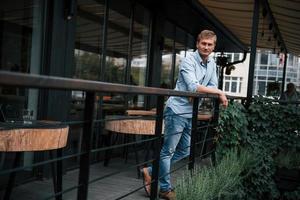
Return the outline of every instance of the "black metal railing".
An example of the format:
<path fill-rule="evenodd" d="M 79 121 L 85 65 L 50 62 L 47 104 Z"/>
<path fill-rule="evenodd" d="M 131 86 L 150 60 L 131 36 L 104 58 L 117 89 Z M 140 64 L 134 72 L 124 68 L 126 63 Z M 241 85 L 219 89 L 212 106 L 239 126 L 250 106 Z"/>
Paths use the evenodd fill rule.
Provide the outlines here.
<path fill-rule="evenodd" d="M 151 194 L 150 199 L 156 199 L 158 193 L 159 167 L 160 151 L 162 143 L 162 139 L 165 137 L 162 133 L 163 129 L 163 114 L 165 97 L 172 96 L 179 96 L 193 98 L 192 126 L 191 143 L 187 148 L 190 148 L 190 155 L 188 161 L 184 163 L 179 167 L 171 171 L 171 173 L 187 165 L 191 171 L 194 167 L 196 159 L 200 159 L 214 152 L 213 147 L 209 152 L 204 152 L 204 145 L 208 142 L 212 142 L 213 137 L 208 137 L 207 130 L 212 127 L 216 126 L 216 121 L 218 118 L 218 109 L 214 109 L 214 116 L 210 122 L 199 125 L 199 121 L 197 120 L 199 100 L 201 98 L 209 98 L 217 101 L 218 95 L 201 94 L 149 87 L 132 86 L 76 79 L 48 76 L 18 73 L 4 71 L 0 71 L 0 86 L 8 86 L 45 89 L 54 90 L 77 90 L 86 92 L 84 111 L 84 117 L 82 121 L 78 122 L 63 122 L 70 126 L 77 124 L 83 124 L 80 152 L 74 154 L 63 156 L 62 151 L 58 151 L 58 157 L 39 162 L 29 165 L 0 171 L 0 176 L 16 173 L 27 168 L 37 167 L 47 164 L 57 163 L 57 174 L 55 182 L 55 190 L 54 194 L 44 199 L 62 199 L 63 194 L 77 189 L 77 199 L 86 200 L 88 195 L 89 184 L 94 183 L 105 178 L 118 174 L 127 169 L 125 169 L 99 177 L 90 180 L 89 177 L 91 161 L 91 155 L 100 152 L 104 152 L 108 150 L 150 142 L 154 143 L 153 158 L 129 167 L 136 168 L 151 163 L 153 167 L 151 187 Z M 104 124 L 107 120 L 114 120 L 112 119 L 101 119 L 96 120 L 94 116 L 95 104 L 95 97 L 97 92 L 102 93 L 112 93 L 152 95 L 157 97 L 155 121 L 155 135 L 151 138 L 143 139 L 138 141 L 112 145 L 98 148 L 92 148 L 92 135 L 96 123 Z M 68 159 L 80 156 L 79 171 L 79 177 L 77 185 L 62 190 L 62 161 Z M 130 195 L 141 189 L 144 186 L 141 186 L 115 199 L 121 199 Z M 118 119 L 135 119 L 140 117 L 129 116 L 131 117 L 122 117 Z M 13 184 L 9 184 L 7 189 L 12 190 Z M 196 151 L 198 145 L 200 149 L 200 153 Z M 202 129 L 205 130 L 203 135 Z M 9 195 L 5 198 L 9 199 Z M 216 102 L 215 107 L 218 107 Z"/>

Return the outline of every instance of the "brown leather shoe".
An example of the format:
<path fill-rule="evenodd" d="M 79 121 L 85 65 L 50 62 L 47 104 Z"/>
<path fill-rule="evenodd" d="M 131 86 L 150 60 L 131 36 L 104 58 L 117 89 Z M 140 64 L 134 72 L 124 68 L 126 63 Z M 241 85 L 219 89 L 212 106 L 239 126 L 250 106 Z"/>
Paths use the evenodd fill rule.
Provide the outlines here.
<path fill-rule="evenodd" d="M 150 196 L 151 192 L 151 177 L 150 175 L 147 167 L 145 167 L 141 169 L 141 173 L 142 175 L 144 188 L 147 195 L 148 196 Z"/>
<path fill-rule="evenodd" d="M 161 191 L 159 193 L 159 197 L 163 199 L 170 200 L 176 200 L 176 194 L 174 190 L 170 190 L 165 192 Z"/>

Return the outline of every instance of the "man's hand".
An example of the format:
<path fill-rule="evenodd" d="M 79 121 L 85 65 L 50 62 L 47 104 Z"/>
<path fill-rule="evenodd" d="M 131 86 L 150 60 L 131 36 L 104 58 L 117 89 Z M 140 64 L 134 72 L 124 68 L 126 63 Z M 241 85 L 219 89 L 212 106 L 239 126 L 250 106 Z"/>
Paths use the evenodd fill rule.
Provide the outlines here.
<path fill-rule="evenodd" d="M 224 108 L 227 108 L 228 104 L 228 101 L 226 95 L 222 92 L 219 96 L 220 102 Z"/>
<path fill-rule="evenodd" d="M 227 98 L 225 94 L 222 90 L 215 88 L 211 88 L 201 85 L 200 84 L 197 88 L 197 92 L 202 93 L 215 94 L 219 95 L 219 98 L 222 105 L 226 108 L 228 106 L 228 102 Z"/>

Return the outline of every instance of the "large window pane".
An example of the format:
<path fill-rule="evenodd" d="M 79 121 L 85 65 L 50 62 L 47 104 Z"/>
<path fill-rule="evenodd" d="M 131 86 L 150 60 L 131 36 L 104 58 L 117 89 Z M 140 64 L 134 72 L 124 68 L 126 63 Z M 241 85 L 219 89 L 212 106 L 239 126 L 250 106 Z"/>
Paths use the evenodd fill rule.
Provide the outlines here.
<path fill-rule="evenodd" d="M 1 0 L 0 3 L 0 70 L 14 71 L 18 72 L 39 74 L 41 66 L 43 30 L 44 8 L 44 1 L 38 0 Z M 11 87 L 0 87 L 0 106 L 7 119 L 21 119 L 21 111 L 23 108 L 27 108 L 34 111 L 33 112 L 35 118 L 37 111 L 38 91 L 36 90 Z"/>
<path fill-rule="evenodd" d="M 278 64 L 278 59 L 277 54 L 270 54 L 270 65 L 274 65 L 277 66 Z"/>
<path fill-rule="evenodd" d="M 109 10 L 108 24 L 107 37 L 107 43 L 105 73 L 104 80 L 108 82 L 117 83 L 125 83 L 125 71 L 127 63 L 128 53 L 129 38 L 130 26 L 130 6 L 128 2 L 121 1 L 111 0 L 109 4 L 117 7 L 110 7 Z"/>
<path fill-rule="evenodd" d="M 164 88 L 171 88 L 171 74 L 173 58 L 173 46 L 174 41 L 172 39 L 166 38 L 165 37 L 164 43 L 164 47 L 163 51 L 162 56 L 161 81 L 161 87 Z"/>
<path fill-rule="evenodd" d="M 4 70 L 11 71 L 34 74 L 39 74 L 41 67 L 43 33 L 44 9 L 44 1 L 40 0 L 0 0 L 0 70 Z M 0 87 L 0 112 L 4 114 L 4 120 L 10 121 L 13 120 L 22 120 L 22 110 L 25 108 L 30 110 L 33 114 L 33 118 L 36 118 L 38 105 L 38 92 L 37 90 L 12 87 Z M 30 152 L 25 152 L 22 156 L 22 163 L 19 163 L 20 167 L 23 165 L 31 165 L 34 158 L 34 153 Z M 13 154 L 8 154 L 3 158 L 6 158 L 7 163 L 3 162 L 0 163 L 0 169 L 4 169 L 13 165 Z M 25 177 L 32 175 L 32 168 L 28 168 L 18 172 L 18 181 L 22 182 Z M 7 178 L 1 177 L 0 182 L 1 186 L 7 184 Z"/>
<path fill-rule="evenodd" d="M 175 48 L 176 58 L 175 63 L 174 76 L 173 80 L 174 80 L 172 87 L 174 88 L 178 77 L 179 67 L 180 64 L 182 60 L 185 56 L 186 55 L 186 51 L 187 47 L 186 48 L 187 38 L 188 37 L 187 35 L 183 30 L 177 27 L 176 28 L 176 37 Z"/>
<path fill-rule="evenodd" d="M 262 53 L 261 54 L 261 60 L 260 64 L 268 64 L 268 54 Z"/>
<path fill-rule="evenodd" d="M 102 38 L 104 18 L 104 13 L 105 5 L 100 1 L 92 1 L 78 0 L 77 12 L 78 14 L 76 20 L 76 36 L 74 56 L 75 56 L 75 72 L 74 76 L 77 78 L 93 80 L 100 80 L 100 56 L 102 52 Z"/>
<path fill-rule="evenodd" d="M 143 7 L 138 4 L 135 8 L 134 30 L 133 33 L 132 55 L 131 66 L 131 71 L 130 80 L 129 84 L 143 86 L 145 86 L 146 71 L 147 63 L 147 54 L 149 34 L 150 17 L 150 13 Z M 129 102 L 129 106 L 138 107 L 144 107 L 144 95 L 134 95 Z"/>

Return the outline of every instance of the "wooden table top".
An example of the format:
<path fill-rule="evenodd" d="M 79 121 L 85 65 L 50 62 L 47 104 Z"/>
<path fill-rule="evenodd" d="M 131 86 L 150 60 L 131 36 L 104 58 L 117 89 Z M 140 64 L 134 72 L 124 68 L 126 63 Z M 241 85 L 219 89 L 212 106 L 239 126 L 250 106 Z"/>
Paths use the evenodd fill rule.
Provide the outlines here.
<path fill-rule="evenodd" d="M 129 116 L 142 116 L 149 117 L 153 116 L 153 118 L 149 118 L 129 119 L 123 118 L 127 116 L 107 116 L 107 120 L 108 119 L 105 123 L 105 129 L 109 131 L 126 134 L 145 135 L 155 135 L 155 122 L 156 124 L 155 117 L 156 111 L 152 110 L 148 111 L 144 110 L 127 110 L 126 113 Z M 210 121 L 212 118 L 212 114 L 199 114 L 198 116 L 198 120 L 203 121 Z"/>
<path fill-rule="evenodd" d="M 32 123 L 14 122 L 0 122 L 0 151 L 5 152 L 35 151 L 39 151 L 56 149 L 65 147 L 67 142 L 68 132 L 69 128 L 68 125 L 65 125 L 58 122 L 48 121 L 36 121 Z"/>
<path fill-rule="evenodd" d="M 154 135 L 155 133 L 155 125 L 156 121 L 153 119 L 122 119 L 118 120 L 106 121 L 105 125 L 105 129 L 111 131 L 119 133 L 129 134 L 144 135 Z"/>

